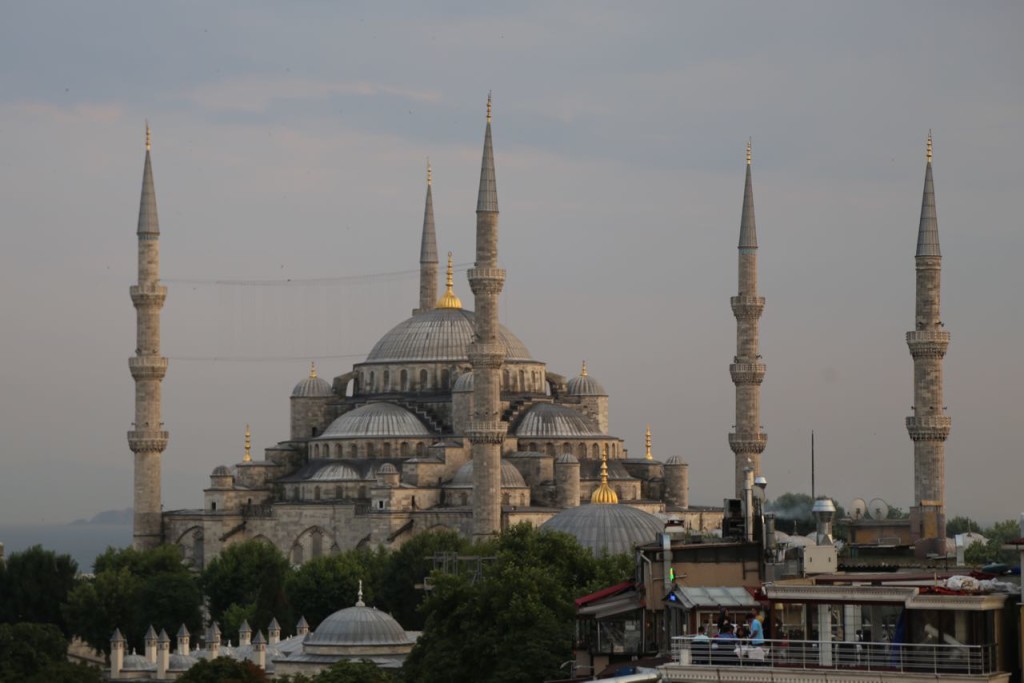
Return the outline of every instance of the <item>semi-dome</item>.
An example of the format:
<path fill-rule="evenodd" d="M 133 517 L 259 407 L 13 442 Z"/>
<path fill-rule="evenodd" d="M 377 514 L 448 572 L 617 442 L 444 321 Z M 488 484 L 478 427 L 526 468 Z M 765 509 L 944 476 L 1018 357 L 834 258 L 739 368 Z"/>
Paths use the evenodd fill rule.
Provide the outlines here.
<path fill-rule="evenodd" d="M 526 487 L 527 485 L 520 472 L 514 465 L 502 460 L 501 465 L 501 488 L 511 488 Z M 471 460 L 459 468 L 451 481 L 446 486 L 453 487 L 473 486 L 473 461 Z"/>
<path fill-rule="evenodd" d="M 666 460 L 664 464 L 667 465 L 682 465 L 686 464 L 681 457 L 677 456 L 672 456 Z"/>
<path fill-rule="evenodd" d="M 443 361 L 468 361 L 468 347 L 474 336 L 475 316 L 472 311 L 455 308 L 443 308 L 418 313 L 394 327 L 377 342 L 367 357 L 366 363 L 390 362 Z M 523 343 L 504 326 L 499 326 L 498 341 L 510 361 L 530 361 L 530 353 Z"/>
<path fill-rule="evenodd" d="M 309 481 L 344 481 L 361 480 L 362 478 L 358 472 L 350 466 L 340 462 L 328 461 L 328 463 L 311 474 L 304 480 Z"/>
<path fill-rule="evenodd" d="M 214 468 L 211 476 L 217 477 L 232 476 L 232 472 L 226 465 L 221 465 Z"/>
<path fill-rule="evenodd" d="M 571 453 L 562 453 L 556 457 L 554 463 L 558 465 L 580 465 L 579 461 L 576 456 Z"/>
<path fill-rule="evenodd" d="M 588 374 L 585 360 L 579 375 L 568 380 L 567 385 L 567 391 L 570 396 L 606 396 L 608 395 L 602 384 Z"/>
<path fill-rule="evenodd" d="M 472 371 L 461 374 L 456 380 L 453 385 L 452 390 L 454 393 L 461 392 L 469 392 L 473 390 L 474 386 L 474 376 Z"/>
<path fill-rule="evenodd" d="M 317 439 L 400 437 L 428 437 L 432 434 L 414 414 L 402 407 L 388 403 L 370 403 L 343 414 L 331 423 Z"/>
<path fill-rule="evenodd" d="M 530 408 L 524 415 L 515 431 L 516 436 L 521 437 L 556 438 L 566 437 L 607 438 L 587 416 L 568 407 L 549 403 L 540 403 Z"/>
<path fill-rule="evenodd" d="M 611 554 L 632 553 L 636 545 L 652 542 L 664 531 L 664 524 L 658 517 L 632 506 L 621 504 L 597 504 L 593 503 L 563 510 L 543 524 L 540 528 L 571 534 L 583 546 L 597 553 L 605 551 Z"/>
<path fill-rule="evenodd" d="M 332 395 L 331 385 L 325 380 L 317 376 L 315 365 L 311 365 L 309 376 L 303 379 L 295 385 L 292 393 L 292 397 L 301 398 L 327 397 Z"/>
<path fill-rule="evenodd" d="M 412 643 L 410 637 L 395 619 L 383 611 L 357 604 L 358 605 L 340 610 L 327 617 L 305 640 L 304 647 L 308 652 L 312 652 L 319 646 L 356 646 L 360 645 L 381 646 L 407 645 Z"/>

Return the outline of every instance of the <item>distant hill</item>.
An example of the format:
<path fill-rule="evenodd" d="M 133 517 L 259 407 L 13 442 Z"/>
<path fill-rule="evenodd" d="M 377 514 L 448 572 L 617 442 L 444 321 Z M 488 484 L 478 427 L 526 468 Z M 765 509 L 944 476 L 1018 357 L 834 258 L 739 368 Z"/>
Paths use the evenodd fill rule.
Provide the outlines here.
<path fill-rule="evenodd" d="M 84 519 L 78 519 L 70 523 L 73 525 L 85 525 L 89 524 L 102 525 L 128 525 L 132 523 L 133 511 L 132 507 L 121 510 L 111 510 L 100 512 L 88 520 Z"/>

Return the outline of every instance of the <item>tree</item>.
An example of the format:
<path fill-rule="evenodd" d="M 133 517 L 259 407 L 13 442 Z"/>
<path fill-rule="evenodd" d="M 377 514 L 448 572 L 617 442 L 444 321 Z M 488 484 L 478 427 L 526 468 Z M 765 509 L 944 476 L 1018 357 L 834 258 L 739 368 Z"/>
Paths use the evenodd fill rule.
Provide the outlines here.
<path fill-rule="evenodd" d="M 269 680 L 264 672 L 255 665 L 247 661 L 237 661 L 224 656 L 211 660 L 203 660 L 193 665 L 178 679 L 179 683 L 265 683 Z"/>
<path fill-rule="evenodd" d="M 68 627 L 61 611 L 61 605 L 66 601 L 68 593 L 73 589 L 78 569 L 77 563 L 67 554 L 57 555 L 54 551 L 45 550 L 38 544 L 24 551 L 12 553 L 5 566 L 0 563 L 0 622 L 12 623 L 21 622 L 49 623 L 56 625 L 65 636 L 69 635 Z"/>
<path fill-rule="evenodd" d="M 422 630 L 426 615 L 419 609 L 425 597 L 425 591 L 417 587 L 433 571 L 434 565 L 433 559 L 436 554 L 444 552 L 464 553 L 469 547 L 469 541 L 454 531 L 440 530 L 418 534 L 394 551 L 385 556 L 383 569 L 378 581 L 374 583 L 374 605 L 388 612 L 408 630 Z"/>
<path fill-rule="evenodd" d="M 284 589 L 286 579 L 291 570 L 287 559 L 275 546 L 261 540 L 249 540 L 229 546 L 208 564 L 202 573 L 200 583 L 209 600 L 209 609 L 213 619 L 220 620 L 228 608 L 234 604 L 243 608 L 255 604 L 251 626 L 254 631 L 264 629 L 276 617 L 281 624 L 293 623 L 293 613 L 287 599 Z"/>
<path fill-rule="evenodd" d="M 289 602 L 296 613 L 305 617 L 313 629 L 326 617 L 338 610 L 355 604 L 361 579 L 367 584 L 364 588 L 364 602 L 373 605 L 372 570 L 363 560 L 371 559 L 372 554 L 366 551 L 353 550 L 334 555 L 317 557 L 307 562 L 287 576 L 285 583 L 285 591 Z"/>
<path fill-rule="evenodd" d="M 395 675 L 381 669 L 371 662 L 367 661 L 361 661 L 357 662 L 345 660 L 341 660 L 318 674 L 311 679 L 311 683 L 395 683 L 397 679 Z"/>
<path fill-rule="evenodd" d="M 959 534 L 971 532 L 976 533 L 981 533 L 981 527 L 976 521 L 968 517 L 962 516 L 956 516 L 947 521 L 946 530 L 946 535 L 951 538 Z"/>
<path fill-rule="evenodd" d="M 18 623 L 14 624 L 0 624 L 0 680 L 23 683 L 100 683 L 103 679 L 98 669 L 84 664 L 72 664 L 66 660 L 67 642 L 60 630 L 53 624 Z"/>
<path fill-rule="evenodd" d="M 1000 563 L 1009 564 L 1014 562 L 1017 552 L 1013 550 L 1005 549 L 1005 545 L 1020 538 L 1020 530 L 1019 523 L 1015 520 L 1003 520 L 986 529 L 983 534 L 987 539 L 986 543 L 976 542 L 967 547 L 965 554 L 965 562 L 970 565 L 983 565 L 991 563 Z"/>
<path fill-rule="evenodd" d="M 149 625 L 175 633 L 183 623 L 192 633 L 198 633 L 202 625 L 201 613 L 202 595 L 195 577 L 181 562 L 180 551 L 174 546 L 163 546 L 150 550 L 110 549 L 96 559 L 94 578 L 82 580 L 68 596 L 64 611 L 70 630 L 98 650 L 109 652 L 109 638 L 116 627 L 120 629 L 131 647 L 141 648 L 143 635 Z"/>

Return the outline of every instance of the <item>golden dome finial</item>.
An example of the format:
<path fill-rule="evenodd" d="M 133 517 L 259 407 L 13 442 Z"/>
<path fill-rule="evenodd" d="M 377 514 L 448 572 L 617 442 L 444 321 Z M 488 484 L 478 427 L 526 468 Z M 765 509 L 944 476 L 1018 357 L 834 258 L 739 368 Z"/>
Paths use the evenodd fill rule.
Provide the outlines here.
<path fill-rule="evenodd" d="M 587 371 L 586 361 L 584 360 L 583 359 L 580 375 L 582 377 L 587 377 L 588 374 Z"/>
<path fill-rule="evenodd" d="M 927 140 L 926 150 L 926 154 L 927 162 L 930 163 L 932 162 L 933 145 L 932 138 L 932 132 L 930 128 L 929 130 Z"/>
<path fill-rule="evenodd" d="M 746 149 L 746 162 L 748 166 L 750 166 L 752 157 L 751 151 L 752 145 L 752 138 L 748 138 Z"/>
<path fill-rule="evenodd" d="M 147 152 L 151 150 L 151 133 L 149 124 L 146 118 L 145 125 L 145 148 Z"/>
<path fill-rule="evenodd" d="M 429 188 L 432 184 L 432 175 L 431 164 L 428 156 L 427 161 L 427 184 Z"/>
<path fill-rule="evenodd" d="M 601 478 L 601 482 L 598 488 L 594 492 L 591 499 L 591 504 L 616 504 L 619 502 L 617 494 L 608 485 L 608 469 L 607 465 L 608 453 L 608 448 L 605 444 L 602 451 Z"/>
<path fill-rule="evenodd" d="M 244 462 L 251 462 L 251 435 L 250 426 L 248 423 L 246 426 L 245 439 L 245 445 Z"/>
<path fill-rule="evenodd" d="M 491 123 L 492 117 L 492 93 L 493 92 L 489 91 L 487 101 L 487 123 Z"/>
<path fill-rule="evenodd" d="M 317 373 L 315 363 L 315 361 L 311 361 L 310 373 L 309 374 L 309 379 L 316 379 L 317 377 Z"/>
<path fill-rule="evenodd" d="M 453 267 L 452 258 L 453 254 L 449 250 L 446 277 L 446 290 L 443 296 L 439 300 L 435 307 L 439 309 L 461 309 L 462 305 L 461 300 L 454 294 L 453 287 Z"/>
<path fill-rule="evenodd" d="M 645 441 L 645 450 L 646 448 L 645 456 L 646 460 L 653 460 L 651 449 L 651 434 L 650 425 L 648 424 L 646 428 Z"/>

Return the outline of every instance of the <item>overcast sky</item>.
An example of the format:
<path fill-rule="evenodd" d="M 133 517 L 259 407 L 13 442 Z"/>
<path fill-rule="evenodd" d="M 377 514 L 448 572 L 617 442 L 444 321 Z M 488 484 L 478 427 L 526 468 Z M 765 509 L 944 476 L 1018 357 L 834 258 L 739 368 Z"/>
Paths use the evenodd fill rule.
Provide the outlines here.
<path fill-rule="evenodd" d="M 127 292 L 136 277 L 136 230 L 146 117 L 153 127 L 153 160 L 161 228 L 161 271 L 170 291 L 163 314 L 163 352 L 172 360 L 164 385 L 164 420 L 172 436 L 162 464 L 164 508 L 199 507 L 211 468 L 240 461 L 247 421 L 258 451 L 288 437 L 288 395 L 315 358 L 323 377 L 344 373 L 417 304 L 417 267 L 427 156 L 432 160 L 439 249 L 464 265 L 473 259 L 476 191 L 487 91 L 494 91 L 494 140 L 501 219 L 500 259 L 508 272 L 500 317 L 553 372 L 572 376 L 582 360 L 610 392 L 610 428 L 638 456 L 649 421 L 658 459 L 681 454 L 690 464 L 691 502 L 716 505 L 732 491 L 734 391 L 727 368 L 736 350 L 733 313 L 746 139 L 752 137 L 761 288 L 767 302 L 760 331 L 767 370 L 762 396 L 768 495 L 810 490 L 810 432 L 817 434 L 817 487 L 841 502 L 878 497 L 905 508 L 913 502 L 912 444 L 903 425 L 913 403 L 912 364 L 903 336 L 914 324 L 914 255 L 929 127 L 935 134 L 934 173 L 943 256 L 943 318 L 953 338 L 945 363 L 945 393 L 954 428 L 946 445 L 947 511 L 989 521 L 1017 516 L 1024 467 L 1019 439 L 1024 390 L 1020 197 L 1024 110 L 1021 3 L 526 3 L 145 3 L 5 2 L 0 17 L 0 513 L 4 523 L 59 522 L 131 505 L 133 386 L 126 362 L 135 347 L 135 313 Z M 469 308 L 473 297 L 460 270 L 455 290 Z"/>

